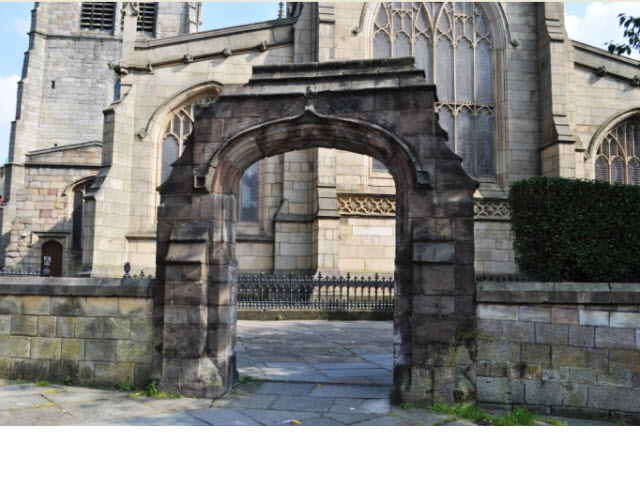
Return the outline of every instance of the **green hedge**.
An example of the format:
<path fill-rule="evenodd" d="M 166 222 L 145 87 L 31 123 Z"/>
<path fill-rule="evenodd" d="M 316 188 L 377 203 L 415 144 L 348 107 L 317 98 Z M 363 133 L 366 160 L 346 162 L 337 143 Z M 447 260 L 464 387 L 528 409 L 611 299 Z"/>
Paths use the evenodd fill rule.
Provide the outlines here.
<path fill-rule="evenodd" d="M 512 185 L 509 198 L 516 261 L 521 272 L 539 281 L 614 282 L 640 282 L 640 187 L 616 184 L 612 185 L 605 182 L 543 177 L 535 177 L 516 182 Z"/>

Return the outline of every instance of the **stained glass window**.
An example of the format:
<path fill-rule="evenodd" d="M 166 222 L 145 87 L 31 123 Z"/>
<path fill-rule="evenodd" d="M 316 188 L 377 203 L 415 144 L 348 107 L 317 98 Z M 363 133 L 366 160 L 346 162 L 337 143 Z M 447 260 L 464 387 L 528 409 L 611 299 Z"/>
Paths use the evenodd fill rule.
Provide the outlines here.
<path fill-rule="evenodd" d="M 595 172 L 595 179 L 615 183 L 620 183 L 634 185 L 640 185 L 640 161 L 638 157 L 640 153 L 640 119 L 634 118 L 621 123 L 608 132 L 598 147 L 594 168 Z"/>
<path fill-rule="evenodd" d="M 493 94 L 493 39 L 485 11 L 479 3 L 465 2 L 439 2 L 385 2 L 380 5 L 375 17 L 373 36 L 373 58 L 415 56 L 417 68 L 424 69 L 427 81 L 435 83 L 439 100 L 435 106 L 441 126 L 449 133 L 448 145 L 463 158 L 463 166 L 470 174 L 480 176 L 492 176 L 494 172 L 494 152 L 495 108 Z"/>

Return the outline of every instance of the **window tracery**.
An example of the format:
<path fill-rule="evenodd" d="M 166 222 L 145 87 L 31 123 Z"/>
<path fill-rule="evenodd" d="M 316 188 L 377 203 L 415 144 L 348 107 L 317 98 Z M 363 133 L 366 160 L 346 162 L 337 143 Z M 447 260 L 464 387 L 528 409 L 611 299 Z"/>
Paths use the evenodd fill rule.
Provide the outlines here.
<path fill-rule="evenodd" d="M 492 176 L 494 172 L 494 151 L 495 109 L 493 89 L 493 38 L 485 11 L 479 3 L 447 2 L 382 2 L 375 16 L 373 39 L 373 58 L 412 56 L 416 58 L 416 68 L 424 69 L 427 81 L 436 84 L 439 101 L 434 105 L 441 125 L 449 133 L 448 146 L 463 158 L 463 166 L 472 176 Z"/>
<path fill-rule="evenodd" d="M 640 119 L 632 118 L 616 126 L 607 133 L 598 147 L 595 162 L 595 179 L 615 183 L 620 183 L 634 185 L 640 185 Z"/>
<path fill-rule="evenodd" d="M 167 125 L 162 140 L 161 169 L 161 174 L 160 183 L 163 183 L 168 177 L 171 171 L 171 166 L 180 156 L 184 150 L 186 140 L 193 130 L 194 112 L 194 106 L 191 104 L 180 109 L 172 118 Z"/>

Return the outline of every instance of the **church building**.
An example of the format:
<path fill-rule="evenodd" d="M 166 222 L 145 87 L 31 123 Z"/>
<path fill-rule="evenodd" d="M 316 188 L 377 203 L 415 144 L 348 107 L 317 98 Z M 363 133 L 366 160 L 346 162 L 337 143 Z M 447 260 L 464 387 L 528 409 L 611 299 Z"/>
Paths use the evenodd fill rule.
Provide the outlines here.
<path fill-rule="evenodd" d="M 274 20 L 200 32 L 200 2 L 150 3 L 116 2 L 37 3 L 34 8 L 11 132 L 9 161 L 3 168 L 4 200 L 0 207 L 0 267 L 39 270 L 45 256 L 51 257 L 53 276 L 122 276 L 125 261 L 137 272 L 155 273 L 158 190 L 184 149 L 194 125 L 194 104 L 213 101 L 227 88 L 248 83 L 253 66 L 414 56 L 415 65 L 436 88 L 435 113 L 468 174 L 480 183 L 475 195 L 475 273 L 506 274 L 517 273 L 506 200 L 511 182 L 536 175 L 597 179 L 640 186 L 640 63 L 573 40 L 566 35 L 562 3 L 474 2 L 288 3 Z M 315 148 L 266 158 L 248 167 L 242 176 L 236 244 L 240 272 L 285 272 L 393 276 L 396 239 L 394 179 L 378 159 L 338 150 Z M 389 122 L 413 122 L 413 118 L 389 118 Z"/>

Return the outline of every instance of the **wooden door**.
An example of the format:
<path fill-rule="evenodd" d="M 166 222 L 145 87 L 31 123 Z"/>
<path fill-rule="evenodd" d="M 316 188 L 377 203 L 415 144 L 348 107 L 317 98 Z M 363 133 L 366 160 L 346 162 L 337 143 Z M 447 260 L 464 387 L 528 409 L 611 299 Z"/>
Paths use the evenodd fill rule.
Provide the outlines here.
<path fill-rule="evenodd" d="M 50 267 L 52 277 L 62 277 L 62 266 L 63 252 L 62 245 L 55 241 L 47 241 L 42 247 L 41 272 L 45 271 L 44 270 L 44 257 L 47 256 L 51 257 L 51 262 Z"/>

